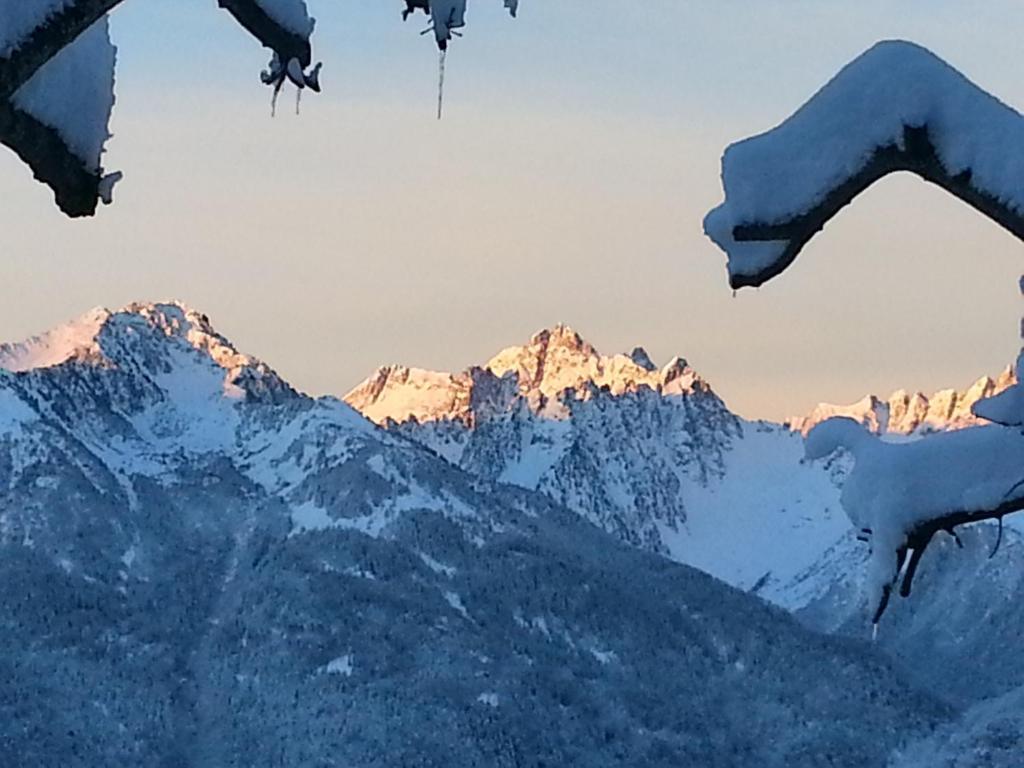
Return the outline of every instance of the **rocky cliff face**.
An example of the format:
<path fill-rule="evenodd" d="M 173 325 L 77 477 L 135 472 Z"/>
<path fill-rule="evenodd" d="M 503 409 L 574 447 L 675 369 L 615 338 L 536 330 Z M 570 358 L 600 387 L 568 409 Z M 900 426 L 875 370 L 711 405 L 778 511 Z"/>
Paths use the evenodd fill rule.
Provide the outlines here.
<path fill-rule="evenodd" d="M 659 370 L 641 347 L 628 355 L 603 356 L 570 327 L 561 325 L 536 333 L 527 345 L 506 348 L 483 365 L 453 374 L 396 366 L 382 367 L 344 397 L 347 402 L 376 423 L 458 421 L 470 427 L 505 412 L 522 400 L 532 412 L 558 416 L 558 401 L 571 389 L 571 399 L 586 400 L 598 391 L 617 396 L 650 390 L 667 395 L 681 395 L 696 392 L 710 393 L 710 388 L 682 358 L 675 358 Z"/>
<path fill-rule="evenodd" d="M 818 471 L 811 491 L 790 489 L 789 502 L 823 491 L 835 495 L 835 488 L 820 471 L 799 467 L 800 443 L 772 425 L 744 421 L 731 413 L 705 380 L 681 357 L 657 368 L 643 349 L 605 357 L 568 326 L 558 326 L 535 334 L 527 345 L 506 348 L 482 366 L 456 375 L 398 368 L 381 369 L 344 398 L 351 405 L 387 428 L 423 444 L 457 466 L 479 477 L 540 491 L 631 544 L 685 561 L 692 556 L 711 566 L 708 539 L 694 539 L 697 529 L 713 536 L 710 523 L 690 518 L 687 499 L 714 496 L 736 500 L 741 495 L 725 489 L 753 483 L 753 474 L 784 461 L 786 469 L 779 479 L 788 485 Z M 736 581 L 738 568 L 751 583 L 775 568 L 758 557 L 740 567 L 728 553 L 721 552 L 716 573 Z M 743 515 L 751 509 L 750 493 L 729 513 Z M 783 512 L 773 521 L 788 532 L 793 521 Z M 743 461 L 732 460 L 739 444 L 744 442 Z M 749 447 L 756 444 L 764 462 L 761 467 Z"/>

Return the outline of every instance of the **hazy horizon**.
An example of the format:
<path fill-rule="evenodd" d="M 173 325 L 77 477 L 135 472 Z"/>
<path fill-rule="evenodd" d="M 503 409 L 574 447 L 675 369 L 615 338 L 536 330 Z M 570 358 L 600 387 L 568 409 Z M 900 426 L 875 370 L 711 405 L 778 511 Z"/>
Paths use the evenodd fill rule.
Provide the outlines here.
<path fill-rule="evenodd" d="M 445 120 L 434 120 L 437 56 L 418 23 L 401 24 L 400 4 L 308 2 L 319 23 L 313 42 L 324 67 L 325 94 L 305 97 L 299 118 L 285 92 L 276 120 L 269 116 L 269 94 L 256 77 L 267 56 L 215 4 L 198 0 L 127 1 L 114 15 L 113 36 L 120 49 L 113 132 L 104 165 L 127 174 L 112 205 L 85 222 L 66 220 L 12 152 L 0 153 L 0 188 L 7 204 L 5 280 L 0 285 L 0 341 L 19 341 L 101 305 L 114 309 L 133 301 L 177 299 L 209 314 L 217 329 L 307 392 L 343 394 L 383 363 L 459 371 L 562 321 L 609 355 L 643 345 L 659 364 L 678 354 L 688 359 L 735 411 L 749 417 L 782 418 L 806 412 L 820 401 L 843 403 L 901 388 L 931 392 L 997 373 L 1016 357 L 1021 304 L 1017 287 L 1021 243 L 945 193 L 906 175 L 886 179 L 855 202 L 812 243 L 789 272 L 759 290 L 730 295 L 721 252 L 700 233 L 703 214 L 722 199 L 717 167 L 724 146 L 783 120 L 846 62 L 881 38 L 904 37 L 924 44 L 1011 106 L 1024 106 L 1024 84 L 1012 67 L 1024 7 L 1003 0 L 966 12 L 954 3 L 861 3 L 856 8 L 810 2 L 688 4 L 654 0 L 621 17 L 612 2 L 594 0 L 587 15 L 567 2 L 524 0 L 518 21 L 508 20 L 497 1 L 474 0 L 466 32 L 449 53 Z"/>

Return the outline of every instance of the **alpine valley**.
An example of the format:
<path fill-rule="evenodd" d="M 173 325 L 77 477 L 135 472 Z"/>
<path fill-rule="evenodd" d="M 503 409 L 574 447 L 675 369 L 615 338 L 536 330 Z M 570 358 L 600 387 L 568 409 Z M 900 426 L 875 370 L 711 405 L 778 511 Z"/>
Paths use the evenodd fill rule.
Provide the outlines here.
<path fill-rule="evenodd" d="M 859 581 L 864 553 L 838 503 L 846 464 L 803 462 L 803 431 L 839 409 L 827 405 L 786 425 L 741 419 L 684 359 L 656 366 L 643 350 L 605 357 L 568 327 L 556 326 L 462 374 L 383 367 L 343 399 L 304 396 L 264 363 L 237 350 L 201 313 L 172 302 L 99 311 L 30 340 L 0 348 L 0 765 L 51 766 L 850 766 L 1012 766 L 1024 751 L 1024 663 L 1017 652 L 1024 632 L 1024 539 L 1009 526 L 994 558 L 996 530 L 979 525 L 928 550 L 914 595 L 891 608 L 877 643 L 870 643 Z M 968 424 L 971 402 L 1013 383 L 1007 372 L 958 392 L 867 399 L 842 411 L 899 440 Z"/>

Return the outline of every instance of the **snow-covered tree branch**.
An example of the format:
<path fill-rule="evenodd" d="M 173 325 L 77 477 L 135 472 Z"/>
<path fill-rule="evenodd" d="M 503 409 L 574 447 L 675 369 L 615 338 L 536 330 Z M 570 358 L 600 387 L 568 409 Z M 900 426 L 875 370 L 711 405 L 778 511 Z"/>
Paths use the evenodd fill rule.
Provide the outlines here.
<path fill-rule="evenodd" d="M 94 212 L 101 193 L 103 178 L 100 174 L 88 171 L 79 157 L 70 150 L 59 132 L 27 113 L 8 104 L 0 105 L 0 141 L 11 149 L 31 168 L 36 179 L 48 185 L 54 190 L 56 202 L 60 209 L 70 216 L 90 215 Z M 107 183 L 116 181 L 116 176 Z"/>
<path fill-rule="evenodd" d="M 312 64 L 312 51 L 310 39 L 315 21 L 308 15 L 303 0 L 290 0 L 286 3 L 279 0 L 218 0 L 218 5 L 226 10 L 251 34 L 282 61 L 297 60 L 304 70 Z"/>
<path fill-rule="evenodd" d="M 49 61 L 120 4 L 124 0 L 4 0 L 5 5 L 0 10 L 0 93 L 1 99 L 8 99 Z M 315 23 L 306 9 L 304 0 L 217 0 L 219 6 L 225 9 L 251 34 L 285 62 L 296 59 L 303 68 L 310 66 L 312 57 L 310 38 Z"/>
<path fill-rule="evenodd" d="M 0 141 L 14 151 L 30 168 L 36 178 L 52 187 L 58 207 L 69 216 L 92 216 L 100 200 L 111 202 L 113 186 L 121 173 L 106 174 L 100 163 L 113 104 L 115 50 L 109 38 L 107 16 L 122 0 L 1 0 L 0 5 Z M 287 76 L 300 88 L 311 87 L 318 91 L 317 70 L 306 74 L 312 58 L 310 38 L 314 25 L 303 0 L 217 0 L 224 9 L 275 55 L 268 82 L 279 88 Z"/>
<path fill-rule="evenodd" d="M 10 33 L 17 31 L 18 26 L 9 9 L 4 11 L 7 16 L 4 33 L 0 33 L 0 43 L 8 52 L 0 61 L 0 99 L 7 100 L 44 65 L 100 20 L 123 0 L 82 0 L 66 4 L 56 3 L 51 0 L 35 3 L 24 0 L 8 0 L 9 5 L 17 2 L 20 7 L 17 12 L 27 22 L 29 14 L 34 14 L 38 23 L 20 38 Z"/>
<path fill-rule="evenodd" d="M 815 234 L 846 205 L 877 180 L 896 171 L 909 171 L 943 188 L 986 215 L 1019 238 L 1024 239 L 1024 117 L 983 90 L 926 49 L 905 41 L 888 41 L 877 44 L 846 67 L 785 122 L 770 131 L 730 146 L 723 157 L 722 174 L 726 200 L 705 218 L 705 231 L 727 254 L 732 287 L 759 286 L 786 269 Z"/>
<path fill-rule="evenodd" d="M 772 130 L 728 147 L 723 157 L 722 176 L 726 199 L 705 218 L 705 232 L 727 253 L 730 282 L 734 288 L 759 285 L 788 269 L 805 244 L 862 191 L 889 173 L 906 170 L 942 187 L 1024 241 L 1024 116 L 987 93 L 926 49 L 906 41 L 881 42 L 849 64 L 792 116 Z M 851 418 L 832 418 L 816 426 L 806 438 L 807 458 L 819 460 L 843 448 L 856 462 L 843 488 L 842 504 L 859 535 L 871 548 L 868 583 L 876 626 L 896 586 L 907 597 L 924 554 L 935 537 L 944 532 L 955 537 L 959 526 L 1003 517 L 1024 509 L 1024 394 L 1019 383 L 999 395 L 976 403 L 974 414 L 995 424 L 928 436 L 915 442 L 889 443 L 873 435 Z"/>
<path fill-rule="evenodd" d="M 114 104 L 114 47 L 109 39 L 106 18 L 123 0 L 0 0 L 0 140 L 31 168 L 36 178 L 52 187 L 58 208 L 70 216 L 92 216 L 99 201 L 110 203 L 119 173 L 104 173 L 100 161 Z M 217 0 L 217 5 L 227 11 L 249 33 L 272 52 L 269 68 L 260 75 L 263 83 L 273 88 L 273 100 L 288 82 L 300 90 L 319 91 L 319 62 L 314 66 L 310 39 L 315 25 L 304 0 Z M 404 0 L 403 19 L 420 9 L 429 16 L 437 47 L 443 52 L 466 23 L 466 0 Z M 515 17 L 519 0 L 504 0 L 506 9 Z"/>
<path fill-rule="evenodd" d="M 113 104 L 114 49 L 108 37 L 107 16 L 123 0 L 0 0 L 0 142 L 12 149 L 30 167 L 35 177 L 52 188 L 61 211 L 73 217 L 94 215 L 98 201 L 111 202 L 113 186 L 121 173 L 106 174 L 100 163 Z M 272 53 L 270 65 L 260 78 L 274 89 L 274 99 L 287 82 L 300 89 L 320 90 L 320 64 L 313 65 L 311 37 L 315 25 L 304 0 L 217 0 L 217 4 Z M 404 19 L 419 9 L 430 17 L 437 46 L 443 53 L 459 28 L 465 26 L 466 0 L 405 0 Z M 515 17 L 519 0 L 504 0 L 505 8 Z"/>
<path fill-rule="evenodd" d="M 32 16 L 26 3 L 14 12 L 7 8 L 0 50 L 7 54 L 0 62 L 4 88 L 10 95 L 0 99 L 0 141 L 17 153 L 33 172 L 35 177 L 53 189 L 58 206 L 70 216 L 92 215 L 100 199 L 108 199 L 120 174 L 105 174 L 100 163 L 104 144 L 109 136 L 108 123 L 113 105 L 115 50 L 109 38 L 107 17 L 103 15 L 85 26 L 101 5 L 89 3 L 90 9 L 75 15 L 60 13 L 47 15 L 41 6 Z M 62 35 L 69 36 L 71 41 L 59 47 Z"/>
<path fill-rule="evenodd" d="M 863 425 L 843 416 L 820 423 L 806 437 L 806 456 L 812 460 L 823 458 L 842 448 L 853 456 L 855 463 L 842 491 L 842 504 L 853 525 L 871 548 L 868 585 L 876 624 L 887 607 L 892 589 L 899 585 L 901 594 L 908 597 L 920 560 L 935 536 L 943 532 L 955 536 L 956 527 L 988 520 L 999 520 L 1024 508 L 1024 436 L 1019 429 L 993 425 L 935 434 L 913 442 L 889 443 L 869 433 Z"/>

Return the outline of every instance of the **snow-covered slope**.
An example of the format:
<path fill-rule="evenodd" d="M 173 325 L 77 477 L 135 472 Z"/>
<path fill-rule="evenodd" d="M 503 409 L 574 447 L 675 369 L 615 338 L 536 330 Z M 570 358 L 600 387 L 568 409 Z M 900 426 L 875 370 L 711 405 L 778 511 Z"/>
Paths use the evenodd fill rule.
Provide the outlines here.
<path fill-rule="evenodd" d="M 1024 685 L 1024 659 L 1007 649 L 1018 647 L 1024 627 L 1024 535 L 1006 527 L 998 552 L 990 558 L 999 536 L 995 524 L 982 524 L 959 531 L 962 547 L 945 534 L 932 543 L 925 555 L 912 593 L 886 613 L 877 642 L 915 681 L 952 703 L 960 705 L 999 695 Z M 826 552 L 814 566 L 799 575 L 785 590 L 790 607 L 804 623 L 820 631 L 862 638 L 869 636 L 866 563 L 869 548 L 850 534 Z"/>
<path fill-rule="evenodd" d="M 92 357 L 100 354 L 97 338 L 103 324 L 110 316 L 110 312 L 102 308 L 96 308 L 82 316 L 36 337 L 21 342 L 0 344 L 0 368 L 13 372 L 26 371 L 37 368 L 47 368 L 65 362 L 75 356 Z"/>
<path fill-rule="evenodd" d="M 557 328 L 537 334 L 528 345 L 508 348 L 483 366 L 458 375 L 383 368 L 347 398 L 394 432 L 410 437 L 476 476 L 542 491 L 625 541 L 695 567 L 797 613 L 818 630 L 869 637 L 868 589 L 863 581 L 868 545 L 855 539 L 839 496 L 851 467 L 850 456 L 838 456 L 826 462 L 805 462 L 802 430 L 844 410 L 878 433 L 913 439 L 926 432 L 954 430 L 972 424 L 971 405 L 1014 382 L 1012 371 L 979 380 L 963 391 L 945 390 L 929 397 L 898 392 L 885 401 L 870 397 L 848 410 L 822 406 L 813 416 L 784 425 L 746 421 L 732 415 L 706 382 L 684 363 L 658 369 L 640 349 L 630 355 L 603 356 L 570 329 Z M 881 628 L 881 645 L 924 685 L 957 703 L 1004 692 L 994 677 L 1024 685 L 1024 664 L 1003 670 L 992 659 L 1024 626 L 1024 616 L 1008 608 L 1023 595 L 1016 533 L 1008 526 L 1002 552 L 990 561 L 980 532 L 963 531 L 964 551 L 937 543 L 925 557 L 912 598 L 897 601 Z M 961 674 L 953 681 L 933 671 L 956 665 Z M 664 383 L 669 380 L 686 382 L 676 390 Z"/>
<path fill-rule="evenodd" d="M 895 755 L 889 764 L 890 768 L 1016 768 L 1021 765 L 1021 757 L 1024 752 L 1024 688 L 1019 688 L 1000 697 L 979 703 L 964 713 L 960 720 L 941 729 L 934 735 L 906 746 Z"/>
<path fill-rule="evenodd" d="M 0 369 L 0 756 L 0 764 L 71 768 L 102 765 L 517 765 L 751 766 L 878 765 L 900 744 L 924 735 L 949 713 L 930 696 L 913 692 L 887 662 L 865 646 L 812 634 L 783 613 L 696 571 L 623 545 L 546 496 L 466 473 L 400 434 L 379 428 L 336 399 L 301 396 L 264 364 L 237 351 L 202 315 L 175 303 L 94 312 L 64 329 L 3 349 L 8 370 Z"/>

